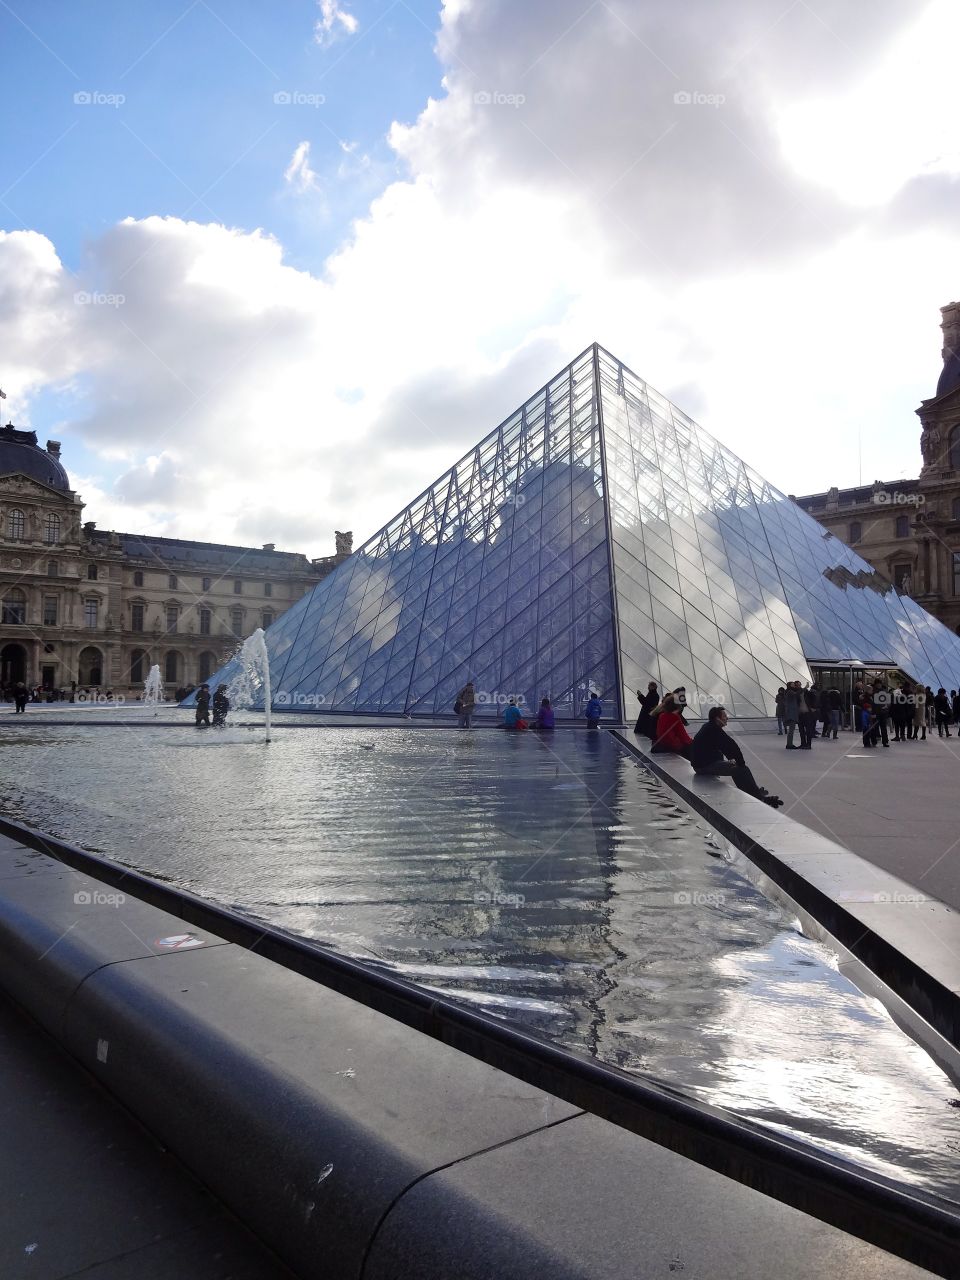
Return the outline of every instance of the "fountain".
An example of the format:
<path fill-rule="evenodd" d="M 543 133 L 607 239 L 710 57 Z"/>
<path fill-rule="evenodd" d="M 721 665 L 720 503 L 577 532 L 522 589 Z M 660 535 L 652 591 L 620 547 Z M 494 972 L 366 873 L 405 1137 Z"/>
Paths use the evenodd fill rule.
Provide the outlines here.
<path fill-rule="evenodd" d="M 163 686 L 159 665 L 153 664 L 150 669 L 145 684 L 142 700 L 145 705 L 154 707 L 154 714 L 158 714 L 157 709 L 163 700 Z"/>
<path fill-rule="evenodd" d="M 252 706 L 262 695 L 265 717 L 265 741 L 270 743 L 271 721 L 271 699 L 269 657 L 263 629 L 258 627 L 244 642 L 238 655 L 241 671 L 230 683 L 230 699 L 237 704 Z"/>

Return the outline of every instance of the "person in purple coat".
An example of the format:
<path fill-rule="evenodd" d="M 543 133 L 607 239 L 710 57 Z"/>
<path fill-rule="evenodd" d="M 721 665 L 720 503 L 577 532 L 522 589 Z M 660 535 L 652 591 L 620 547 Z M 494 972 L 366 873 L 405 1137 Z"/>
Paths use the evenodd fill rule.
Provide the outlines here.
<path fill-rule="evenodd" d="M 553 731 L 555 728 L 555 714 L 550 702 L 549 698 L 543 696 L 537 715 L 535 727 L 539 732 L 548 731 Z"/>

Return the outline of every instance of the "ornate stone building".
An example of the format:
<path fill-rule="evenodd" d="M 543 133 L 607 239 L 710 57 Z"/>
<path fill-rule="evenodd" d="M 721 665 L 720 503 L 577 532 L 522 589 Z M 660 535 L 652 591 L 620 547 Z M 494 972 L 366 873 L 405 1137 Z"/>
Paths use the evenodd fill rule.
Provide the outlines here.
<path fill-rule="evenodd" d="M 916 480 L 885 482 L 799 497 L 796 502 L 839 538 L 846 542 L 905 593 L 912 596 L 937 618 L 960 634 L 960 301 L 942 307 L 943 367 L 935 395 L 917 408 L 922 428 L 920 442 L 923 466 Z"/>
<path fill-rule="evenodd" d="M 152 664 L 158 664 L 166 685 L 176 688 L 198 683 L 212 674 L 257 626 L 266 627 L 351 553 L 352 534 L 336 534 L 336 555 L 312 561 L 302 554 L 277 551 L 273 544 L 249 548 L 98 530 L 93 522 L 82 522 L 83 502 L 70 486 L 57 440 L 40 449 L 35 432 L 0 428 L 0 685 L 7 687 L 18 681 L 68 693 L 75 688 L 138 694 Z"/>

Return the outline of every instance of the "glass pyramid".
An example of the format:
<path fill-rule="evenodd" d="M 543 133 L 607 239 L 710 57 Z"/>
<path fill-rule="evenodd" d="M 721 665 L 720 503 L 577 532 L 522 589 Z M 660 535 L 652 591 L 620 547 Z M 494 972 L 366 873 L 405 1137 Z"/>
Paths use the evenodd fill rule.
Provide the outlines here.
<path fill-rule="evenodd" d="M 608 720 L 633 716 L 638 690 L 652 679 L 668 689 L 684 685 L 692 709 L 720 702 L 738 717 L 770 716 L 776 689 L 790 679 L 808 679 L 808 662 L 894 664 L 925 685 L 960 687 L 960 640 L 606 351 L 595 345 L 571 363 L 274 624 L 267 634 L 274 707 L 296 711 L 449 717 L 458 691 L 471 678 L 478 692 L 477 717 L 493 719 L 511 695 L 533 710 L 547 694 L 561 718 L 579 717 L 592 690 L 600 693 Z M 230 663 L 211 685 L 237 674 Z"/>

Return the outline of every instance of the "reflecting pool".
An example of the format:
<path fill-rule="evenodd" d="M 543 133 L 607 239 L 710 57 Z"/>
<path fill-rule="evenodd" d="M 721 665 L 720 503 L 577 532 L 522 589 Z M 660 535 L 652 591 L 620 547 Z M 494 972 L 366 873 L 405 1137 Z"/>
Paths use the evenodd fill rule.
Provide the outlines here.
<path fill-rule="evenodd" d="M 461 733 L 417 728 L 276 728 L 268 746 L 259 727 L 206 730 L 153 726 L 139 719 L 117 728 L 46 724 L 38 717 L 2 722 L 1 811 L 211 899 L 259 917 L 632 1072 L 644 1073 L 753 1120 L 808 1140 L 892 1177 L 960 1201 L 960 1096 L 924 1051 L 897 1028 L 880 1004 L 847 981 L 829 950 L 802 935 L 797 921 L 765 898 L 724 859 L 720 841 L 606 735 L 566 730 L 549 740 L 488 730 Z"/>

